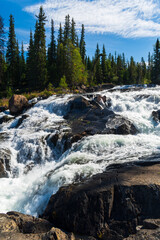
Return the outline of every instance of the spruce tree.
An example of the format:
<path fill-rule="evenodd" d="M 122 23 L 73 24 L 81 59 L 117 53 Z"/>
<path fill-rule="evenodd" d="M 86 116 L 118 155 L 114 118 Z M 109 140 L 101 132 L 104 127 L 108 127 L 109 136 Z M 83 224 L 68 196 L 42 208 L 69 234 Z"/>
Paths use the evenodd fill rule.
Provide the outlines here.
<path fill-rule="evenodd" d="M 63 38 L 63 32 L 61 22 L 60 25 L 58 33 L 58 37 L 57 42 L 58 40 L 57 51 L 57 68 L 56 66 L 57 72 L 57 81 L 58 79 L 57 85 L 59 85 L 60 81 L 60 80 L 64 75 L 64 53 Z"/>
<path fill-rule="evenodd" d="M 35 28 L 34 41 L 35 60 L 35 76 L 34 87 L 37 88 L 43 89 L 47 82 L 47 75 L 46 56 L 46 50 L 45 29 L 45 25 L 46 17 L 42 7 L 41 5 L 39 12 L 39 14 L 40 15 L 36 16 L 38 20 L 37 20 Z"/>
<path fill-rule="evenodd" d="M 26 76 L 26 64 L 24 54 L 24 50 L 23 41 L 22 44 L 21 48 L 20 63 L 20 87 L 23 88 L 24 87 L 26 83 L 25 84 Z"/>
<path fill-rule="evenodd" d="M 56 71 L 57 73 L 56 64 L 57 56 L 56 49 L 56 45 L 54 33 L 54 22 L 52 18 L 51 23 L 51 41 L 48 47 L 47 62 L 48 69 L 49 81 L 50 82 L 56 86 L 57 85 L 56 80 L 57 80 Z"/>
<path fill-rule="evenodd" d="M 7 46 L 6 59 L 8 67 L 7 71 L 8 85 L 14 88 L 16 87 L 16 68 L 15 68 L 17 60 L 17 47 L 15 31 L 14 24 L 14 19 L 12 15 L 10 15 L 10 21 L 9 19 L 10 24 L 9 28 L 9 32 Z"/>
<path fill-rule="evenodd" d="M 27 54 L 26 69 L 26 86 L 30 88 L 36 87 L 35 86 L 35 77 L 36 79 L 35 72 L 36 65 L 35 58 L 35 51 L 33 38 L 32 33 L 32 31 L 30 31 L 30 38 L 28 50 Z"/>
<path fill-rule="evenodd" d="M 147 69 L 146 64 L 143 57 L 141 59 L 142 75 L 142 79 L 141 84 L 144 84 L 146 80 L 147 74 Z"/>
<path fill-rule="evenodd" d="M 4 25 L 2 17 L 0 15 L 0 89 L 4 88 L 2 87 L 4 78 L 4 74 L 5 70 L 4 68 L 5 64 L 5 60 L 3 54 L 4 56 L 4 36 L 5 38 L 4 33 L 5 35 L 4 30 Z"/>
<path fill-rule="evenodd" d="M 84 34 L 85 34 L 84 24 L 82 24 L 81 36 L 80 43 L 80 52 L 82 59 L 83 64 L 85 61 L 86 51 L 85 47 L 86 43 L 85 42 L 85 38 Z"/>
<path fill-rule="evenodd" d="M 74 46 L 76 46 L 77 37 L 75 27 L 75 22 L 73 18 L 72 17 L 71 28 L 71 41 Z"/>
<path fill-rule="evenodd" d="M 132 56 L 130 59 L 129 67 L 128 65 L 128 71 L 129 75 L 128 84 L 136 84 L 137 75 L 137 71 L 135 62 Z"/>
<path fill-rule="evenodd" d="M 102 72 L 103 82 L 106 83 L 107 81 L 107 65 L 106 52 L 104 44 L 103 46 L 102 55 L 102 59 L 101 64 Z"/>
<path fill-rule="evenodd" d="M 101 84 L 103 81 L 102 70 L 100 60 L 100 51 L 98 43 L 97 46 L 95 54 L 95 70 L 96 68 L 95 72 L 95 76 L 94 81 L 96 84 Z"/>
<path fill-rule="evenodd" d="M 157 39 L 156 44 L 154 50 L 153 62 L 152 75 L 152 82 L 156 84 L 160 84 L 160 44 L 159 39 Z"/>
<path fill-rule="evenodd" d="M 70 17 L 68 14 L 65 18 L 64 30 L 63 35 L 63 44 L 66 45 L 67 45 L 68 42 L 70 38 L 71 28 Z"/>
<path fill-rule="evenodd" d="M 58 44 L 64 43 L 63 42 L 63 35 L 62 26 L 60 22 L 60 25 L 58 33 Z"/>
<path fill-rule="evenodd" d="M 118 55 L 117 60 L 117 70 L 118 84 L 121 84 L 119 85 L 123 84 L 123 76 L 124 72 L 123 65 L 123 61 L 121 55 Z"/>

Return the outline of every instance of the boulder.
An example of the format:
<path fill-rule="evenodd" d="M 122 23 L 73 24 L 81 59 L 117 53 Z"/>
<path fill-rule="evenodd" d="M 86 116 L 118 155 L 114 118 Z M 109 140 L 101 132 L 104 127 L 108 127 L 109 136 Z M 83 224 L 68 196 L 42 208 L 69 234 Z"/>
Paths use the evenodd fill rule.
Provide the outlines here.
<path fill-rule="evenodd" d="M 111 99 L 99 94 L 98 93 L 95 97 L 91 95 L 91 98 L 82 96 L 72 99 L 69 104 L 70 107 L 68 112 L 66 116 L 65 117 L 71 129 L 72 140 L 73 139 L 77 139 L 77 135 L 79 139 L 84 136 L 92 135 L 97 134 L 124 134 L 122 135 L 130 134 L 134 134 L 138 133 L 138 131 L 134 125 L 133 124 L 133 123 L 121 116 L 116 114 L 111 110 L 109 108 L 111 105 Z"/>
<path fill-rule="evenodd" d="M 9 109 L 11 114 L 13 115 L 17 115 L 21 113 L 22 113 L 23 110 L 28 107 L 28 101 L 26 97 L 22 95 L 15 95 L 15 94 L 10 98 L 9 103 Z"/>
<path fill-rule="evenodd" d="M 109 134 L 119 134 L 123 135 L 132 134 L 137 134 L 138 132 L 137 128 L 134 125 L 134 124 L 127 119 L 126 119 L 120 115 L 114 114 L 110 115 L 109 115 L 106 120 L 107 120 L 106 123 L 106 128 L 105 132 Z"/>
<path fill-rule="evenodd" d="M 114 240 L 112 239 L 121 240 L 128 237 L 131 234 L 136 234 L 136 227 L 143 224 L 143 220 L 147 218 L 155 219 L 160 217 L 160 209 L 156 207 L 160 205 L 160 179 L 159 181 L 160 164 L 146 166 L 122 165 L 121 167 L 117 166 L 107 169 L 106 172 L 94 176 L 86 181 L 62 187 L 56 194 L 51 197 L 47 207 L 42 217 L 51 222 L 56 226 L 70 232 L 72 231 L 78 234 L 82 234 L 95 237 L 97 239 Z"/>

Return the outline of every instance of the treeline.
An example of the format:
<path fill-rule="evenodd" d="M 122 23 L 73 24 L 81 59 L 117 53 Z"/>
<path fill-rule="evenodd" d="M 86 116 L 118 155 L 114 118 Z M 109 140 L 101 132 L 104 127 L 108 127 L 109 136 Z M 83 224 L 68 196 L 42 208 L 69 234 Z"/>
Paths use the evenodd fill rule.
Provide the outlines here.
<path fill-rule="evenodd" d="M 4 51 L 5 36 L 3 20 L 0 16 L 0 92 L 6 95 L 16 91 L 23 91 L 42 90 L 48 86 L 74 89 L 83 85 L 87 85 L 91 86 L 103 83 L 128 84 L 160 83 L 160 44 L 158 39 L 156 43 L 153 55 L 148 54 L 148 65 L 143 58 L 138 64 L 132 57 L 127 62 L 124 54 L 120 55 L 114 54 L 109 53 L 107 55 L 104 44 L 101 52 L 97 43 L 97 45 L 94 57 L 92 59 L 86 55 L 85 30 L 83 23 L 79 39 L 76 30 L 76 24 L 73 18 L 71 20 L 69 14 L 65 18 L 65 22 L 63 28 L 60 22 L 57 40 L 55 37 L 54 21 L 51 19 L 51 33 L 49 46 L 46 48 L 46 40 L 45 29 L 46 17 L 43 9 L 41 6 L 36 20 L 34 32 L 30 31 L 29 47 L 25 58 L 23 43 L 23 41 L 20 49 L 15 33 L 14 18 L 10 14 L 9 25 L 8 40 L 6 46 L 6 51 Z"/>

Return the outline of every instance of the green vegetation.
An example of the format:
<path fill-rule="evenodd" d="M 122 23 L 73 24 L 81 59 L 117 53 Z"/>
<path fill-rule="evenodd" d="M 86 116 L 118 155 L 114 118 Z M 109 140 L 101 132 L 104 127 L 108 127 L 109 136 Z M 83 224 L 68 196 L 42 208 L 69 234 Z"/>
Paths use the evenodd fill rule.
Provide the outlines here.
<path fill-rule="evenodd" d="M 83 86 L 92 86 L 104 83 L 112 83 L 117 85 L 128 84 L 140 84 L 151 83 L 160 84 L 160 43 L 158 39 L 155 46 L 153 56 L 149 52 L 147 65 L 143 57 L 139 63 L 136 63 L 132 56 L 129 61 L 126 61 L 124 54 L 112 55 L 111 53 L 107 53 L 104 45 L 101 53 L 98 43 L 97 45 L 93 59 L 86 55 L 85 30 L 83 23 L 79 39 L 76 30 L 76 24 L 73 17 L 71 21 L 69 14 L 65 18 L 64 28 L 60 23 L 57 40 L 55 37 L 54 21 L 51 19 L 51 29 L 50 42 L 47 48 L 46 43 L 45 28 L 46 16 L 42 7 L 41 6 L 36 20 L 34 33 L 30 32 L 29 46 L 27 54 L 25 59 L 24 52 L 23 41 L 21 45 L 21 50 L 19 50 L 19 44 L 16 37 L 14 22 L 14 17 L 10 14 L 9 23 L 8 40 L 6 44 L 7 48 L 5 53 L 4 48 L 5 37 L 3 20 L 0 16 L 0 98 L 4 97 L 8 97 L 13 93 L 19 93 L 32 92 L 42 94 L 46 96 L 54 93 L 58 91 L 60 92 L 79 89 Z"/>

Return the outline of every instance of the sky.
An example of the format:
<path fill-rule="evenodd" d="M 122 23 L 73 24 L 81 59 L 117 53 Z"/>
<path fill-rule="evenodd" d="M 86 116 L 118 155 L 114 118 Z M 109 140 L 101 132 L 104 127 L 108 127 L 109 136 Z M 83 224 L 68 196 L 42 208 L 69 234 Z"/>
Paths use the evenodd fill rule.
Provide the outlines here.
<path fill-rule="evenodd" d="M 60 21 L 64 25 L 64 19 L 67 14 L 75 20 L 78 33 L 80 35 L 82 23 L 85 27 L 85 37 L 87 53 L 91 58 L 94 55 L 97 43 L 98 43 L 101 50 L 104 43 L 107 53 L 115 53 L 120 54 L 124 53 L 128 61 L 132 55 L 136 61 L 140 61 L 142 56 L 147 63 L 148 53 L 149 52 L 153 53 L 153 49 L 156 39 L 160 37 L 160 0 L 0 0 L 0 16 L 3 16 L 7 39 L 8 34 L 9 20 L 9 15 L 12 14 L 15 20 L 15 29 L 16 35 L 20 44 L 23 40 L 25 50 L 27 50 L 29 38 L 30 29 L 34 31 L 34 28 L 36 19 L 35 15 L 39 13 L 39 8 L 42 4 L 47 18 L 46 27 L 47 45 L 50 40 L 50 26 L 51 19 L 54 19 L 56 35 L 58 30 Z"/>

